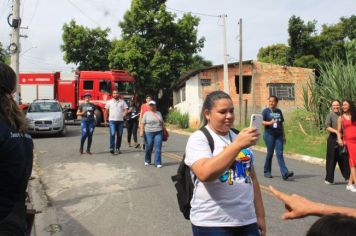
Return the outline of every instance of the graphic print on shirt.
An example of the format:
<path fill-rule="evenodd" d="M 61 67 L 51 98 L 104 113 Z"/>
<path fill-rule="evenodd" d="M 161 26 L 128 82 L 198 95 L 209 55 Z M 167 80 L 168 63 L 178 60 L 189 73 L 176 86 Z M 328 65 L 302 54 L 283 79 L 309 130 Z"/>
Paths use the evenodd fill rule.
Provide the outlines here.
<path fill-rule="evenodd" d="M 227 182 L 229 185 L 233 185 L 233 183 L 251 183 L 251 175 L 253 163 L 253 154 L 250 148 L 244 149 L 240 151 L 240 152 L 235 159 L 235 161 L 230 167 L 223 175 L 219 177 L 220 182 L 225 183 L 223 182 Z"/>

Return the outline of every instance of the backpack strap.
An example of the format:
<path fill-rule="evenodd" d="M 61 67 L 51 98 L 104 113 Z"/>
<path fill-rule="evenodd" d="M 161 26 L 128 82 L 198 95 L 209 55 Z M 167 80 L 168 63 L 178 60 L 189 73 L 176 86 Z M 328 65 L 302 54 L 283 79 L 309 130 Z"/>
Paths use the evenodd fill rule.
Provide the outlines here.
<path fill-rule="evenodd" d="M 203 133 L 206 137 L 208 141 L 209 145 L 210 148 L 212 153 L 213 153 L 214 149 L 214 141 L 212 136 L 205 126 L 203 127 L 199 130 L 203 132 Z"/>
<path fill-rule="evenodd" d="M 231 132 L 232 131 L 237 135 L 238 135 L 240 131 L 234 128 L 230 128 Z"/>
<path fill-rule="evenodd" d="M 200 131 L 202 131 L 204 135 L 205 135 L 207 139 L 212 153 L 213 153 L 214 149 L 214 141 L 212 136 L 205 126 L 201 128 L 200 127 Z M 238 130 L 234 128 L 229 129 L 234 132 L 237 136 L 239 134 L 239 130 Z"/>

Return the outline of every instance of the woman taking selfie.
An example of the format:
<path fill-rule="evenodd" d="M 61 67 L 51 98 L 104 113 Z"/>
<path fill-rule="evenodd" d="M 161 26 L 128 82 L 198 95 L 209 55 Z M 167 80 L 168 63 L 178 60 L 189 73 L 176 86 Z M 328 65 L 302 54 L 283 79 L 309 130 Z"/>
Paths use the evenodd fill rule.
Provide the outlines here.
<path fill-rule="evenodd" d="M 221 91 L 216 91 L 209 94 L 205 99 L 202 110 L 202 115 L 203 125 L 212 136 L 214 143 L 213 153 L 210 147 L 207 138 L 200 129 L 190 136 L 186 148 L 186 152 L 185 163 L 191 168 L 195 186 L 191 203 L 190 219 L 192 224 L 193 236 L 208 235 L 220 235 L 218 236 L 230 235 L 249 236 L 266 234 L 265 215 L 260 189 L 253 165 L 253 156 L 251 152 L 245 148 L 255 145 L 259 137 L 258 129 L 252 128 L 244 129 L 237 135 L 230 129 L 234 122 L 234 109 L 232 101 L 229 95 Z"/>
<path fill-rule="evenodd" d="M 25 201 L 27 184 L 32 171 L 33 151 L 33 143 L 30 135 L 26 134 L 27 128 L 27 124 L 23 112 L 19 109 L 17 104 L 13 98 L 13 94 L 16 90 L 16 75 L 12 69 L 4 63 L 0 63 L 0 235 L 28 235 L 26 227 L 26 212 Z"/>

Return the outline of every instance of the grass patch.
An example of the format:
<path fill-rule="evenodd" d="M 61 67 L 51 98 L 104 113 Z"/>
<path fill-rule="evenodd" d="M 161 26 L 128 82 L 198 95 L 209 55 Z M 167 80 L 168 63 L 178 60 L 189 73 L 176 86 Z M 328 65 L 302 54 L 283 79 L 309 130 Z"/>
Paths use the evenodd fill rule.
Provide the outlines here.
<path fill-rule="evenodd" d="M 320 131 L 315 126 L 312 120 L 312 114 L 302 109 L 298 109 L 294 111 L 285 115 L 285 123 L 284 121 L 287 142 L 284 148 L 284 153 L 296 153 L 316 157 L 323 158 L 324 160 L 326 153 L 326 147 L 327 133 L 324 131 Z M 263 129 L 262 131 L 261 137 L 257 145 L 265 148 L 265 144 L 263 138 Z M 236 128 L 240 130 L 245 127 L 237 126 Z"/>

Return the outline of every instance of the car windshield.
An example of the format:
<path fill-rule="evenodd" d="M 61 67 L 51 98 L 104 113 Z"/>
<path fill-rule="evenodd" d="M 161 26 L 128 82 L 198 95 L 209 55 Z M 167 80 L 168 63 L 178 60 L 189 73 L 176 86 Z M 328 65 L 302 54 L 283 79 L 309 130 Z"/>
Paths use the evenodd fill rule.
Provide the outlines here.
<path fill-rule="evenodd" d="M 32 103 L 28 110 L 28 112 L 61 112 L 61 108 L 59 104 L 55 102 L 35 102 L 37 103 Z"/>

